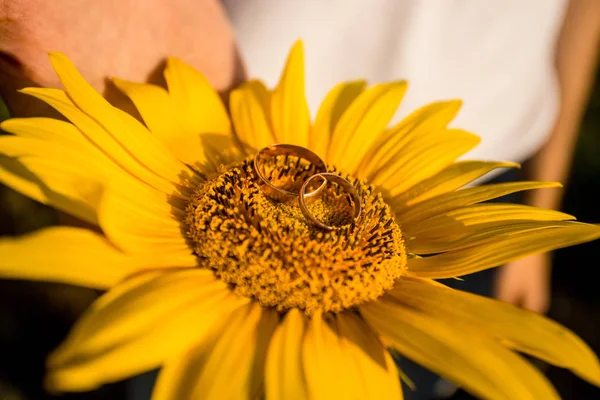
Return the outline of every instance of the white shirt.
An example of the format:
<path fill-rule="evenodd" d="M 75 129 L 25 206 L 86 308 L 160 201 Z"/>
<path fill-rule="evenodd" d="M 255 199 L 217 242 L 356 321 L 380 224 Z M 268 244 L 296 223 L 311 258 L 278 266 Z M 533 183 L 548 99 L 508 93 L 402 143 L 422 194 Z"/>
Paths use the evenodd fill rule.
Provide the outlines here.
<path fill-rule="evenodd" d="M 365 78 L 371 83 L 403 79 L 409 80 L 409 89 L 393 122 L 421 106 L 434 101 L 459 98 L 464 101 L 463 108 L 451 126 L 474 132 L 482 137 L 482 143 L 465 157 L 470 159 L 501 160 L 522 162 L 534 154 L 549 136 L 557 113 L 558 92 L 554 68 L 554 48 L 566 6 L 565 0 L 226 0 L 224 4 L 232 21 L 240 48 L 250 76 L 262 79 L 271 87 L 276 84 L 291 45 L 299 38 L 304 41 L 306 68 L 306 95 L 313 118 L 327 91 L 341 81 Z"/>

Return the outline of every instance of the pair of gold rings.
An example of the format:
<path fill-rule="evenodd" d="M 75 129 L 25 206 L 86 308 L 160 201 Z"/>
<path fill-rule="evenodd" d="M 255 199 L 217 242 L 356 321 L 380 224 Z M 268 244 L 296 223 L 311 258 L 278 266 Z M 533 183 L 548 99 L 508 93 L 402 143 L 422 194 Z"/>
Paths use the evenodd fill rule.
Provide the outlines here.
<path fill-rule="evenodd" d="M 264 148 L 258 151 L 254 158 L 254 169 L 259 180 L 258 185 L 264 194 L 275 200 L 285 202 L 298 201 L 301 211 L 305 218 L 316 226 L 325 230 L 330 231 L 341 228 L 346 225 L 338 226 L 329 225 L 319 220 L 312 214 L 307 206 L 308 202 L 317 198 L 318 194 L 331 182 L 338 185 L 351 197 L 353 208 L 352 217 L 354 221 L 359 218 L 362 211 L 361 197 L 355 187 L 347 180 L 336 174 L 327 172 L 326 164 L 313 152 L 303 147 L 289 144 L 276 144 Z M 304 168 L 312 174 L 302 181 L 299 190 L 292 190 L 277 184 L 273 180 L 268 178 L 264 165 L 265 161 L 279 156 L 294 157 L 300 167 L 300 160 L 304 160 L 310 164 Z"/>

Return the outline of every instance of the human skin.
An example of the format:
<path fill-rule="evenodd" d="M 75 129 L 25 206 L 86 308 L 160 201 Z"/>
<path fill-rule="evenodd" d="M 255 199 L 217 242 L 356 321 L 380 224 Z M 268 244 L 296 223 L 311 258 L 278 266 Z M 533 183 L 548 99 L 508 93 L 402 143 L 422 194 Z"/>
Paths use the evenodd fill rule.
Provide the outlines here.
<path fill-rule="evenodd" d="M 220 3 L 214 0 L 53 0 L 0 0 L 0 94 L 14 116 L 38 115 L 51 112 L 40 102 L 17 93 L 16 89 L 29 86 L 60 87 L 47 59 L 47 51 L 58 50 L 68 55 L 90 83 L 114 104 L 133 112 L 133 106 L 109 84 L 108 78 L 115 76 L 129 80 L 161 83 L 160 70 L 166 56 L 177 56 L 200 70 L 217 89 L 224 93 L 244 78 L 244 70 L 237 52 L 232 28 Z M 566 181 L 578 129 L 592 82 L 600 35 L 600 0 L 571 0 L 556 50 L 556 65 L 561 91 L 561 106 L 558 119 L 549 140 L 529 163 L 527 170 L 531 180 Z M 543 313 L 549 306 L 550 259 L 547 253 L 520 259 L 501 268 L 496 281 L 497 298 Z M 534 191 L 527 201 L 530 205 L 557 209 L 560 205 L 561 191 Z"/>
<path fill-rule="evenodd" d="M 14 116 L 40 115 L 42 103 L 15 91 L 28 86 L 61 87 L 46 55 L 50 51 L 59 51 L 68 55 L 89 82 L 112 102 L 121 105 L 128 103 L 109 82 L 109 78 L 116 76 L 123 79 L 161 83 L 162 67 L 167 56 L 178 57 L 200 70 L 218 90 L 224 92 L 243 78 L 243 69 L 236 51 L 233 32 L 220 2 L 213 0 L 52 0 L 0 0 L 0 94 Z"/>

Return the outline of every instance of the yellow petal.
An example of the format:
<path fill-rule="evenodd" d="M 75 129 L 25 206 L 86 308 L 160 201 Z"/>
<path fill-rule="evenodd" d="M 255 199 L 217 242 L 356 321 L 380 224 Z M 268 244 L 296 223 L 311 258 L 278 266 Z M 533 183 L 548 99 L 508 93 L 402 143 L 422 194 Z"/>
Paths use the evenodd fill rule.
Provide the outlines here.
<path fill-rule="evenodd" d="M 123 111 L 112 106 L 86 82 L 68 58 L 59 53 L 50 53 L 50 60 L 57 74 L 69 96 L 80 109 L 108 132 L 125 149 L 134 155 L 136 159 L 156 174 L 174 183 L 178 183 L 180 175 L 185 172 L 190 172 L 186 167 L 175 159 L 164 146 L 159 143 L 156 138 L 151 135 L 146 128 L 131 116 Z"/>
<path fill-rule="evenodd" d="M 394 158 L 409 142 L 418 137 L 429 132 L 439 131 L 445 129 L 458 112 L 462 104 L 459 100 L 432 103 L 420 108 L 409 115 L 392 128 L 385 131 L 383 135 L 380 135 L 364 158 L 359 171 L 370 180 L 378 171 L 387 169 L 389 165 L 395 162 Z"/>
<path fill-rule="evenodd" d="M 98 352 L 134 339 L 157 326 L 163 318 L 168 317 L 193 302 L 214 298 L 214 300 L 227 295 L 227 285 L 215 278 L 211 269 L 168 270 L 164 269 L 138 273 L 120 283 L 100 298 L 86 310 L 69 334 L 68 338 L 61 344 L 61 348 L 52 354 L 49 360 L 49 366 L 67 364 L 72 359 L 85 354 Z"/>
<path fill-rule="evenodd" d="M 59 282 L 104 289 L 110 287 L 139 268 L 140 264 L 137 260 L 120 252 L 101 236 L 89 230 L 70 227 L 54 227 L 42 230 L 17 238 L 7 238 L 0 240 L 0 276 L 4 278 L 11 278 Z"/>
<path fill-rule="evenodd" d="M 442 237 L 467 233 L 501 225 L 509 224 L 521 221 L 553 221 L 572 220 L 576 218 L 568 214 L 552 210 L 516 204 L 483 203 L 456 209 L 437 215 L 417 224 L 406 226 L 404 230 L 406 236 L 415 236 L 422 239 Z"/>
<path fill-rule="evenodd" d="M 16 159 L 9 157 L 0 154 L 0 182 L 18 192 L 43 204 L 48 204 L 55 203 L 54 207 L 63 210 L 69 210 L 74 202 L 70 199 L 64 197 L 51 191 L 46 189 L 45 185 L 40 181 Z M 93 221 L 95 218 L 95 212 L 89 210 L 85 207 L 86 212 Z"/>
<path fill-rule="evenodd" d="M 301 400 L 307 398 L 307 387 L 306 380 L 302 366 L 301 351 L 306 322 L 303 313 L 297 309 L 291 309 L 286 315 L 284 319 L 275 332 L 267 353 L 265 377 L 266 398 L 273 400 Z"/>
<path fill-rule="evenodd" d="M 325 321 L 321 314 L 314 314 L 309 322 L 302 346 L 302 362 L 308 389 L 308 398 L 314 399 L 351 398 L 359 387 L 357 379 L 348 379 L 343 372 L 343 363 L 349 361 L 344 359 L 340 343 L 339 333 L 336 326 Z"/>
<path fill-rule="evenodd" d="M 0 147 L 4 154 L 16 158 L 34 174 L 31 179 L 37 181 L 42 181 L 48 188 L 75 200 L 86 202 L 86 186 L 94 189 L 98 192 L 98 188 L 104 187 L 104 181 L 109 182 L 105 175 L 112 175 L 116 180 L 126 175 L 122 171 L 112 172 L 107 166 L 102 154 L 97 154 L 91 146 L 86 146 L 81 144 L 69 143 L 59 139 L 52 141 L 41 139 L 5 135 L 0 137 Z M 97 206 L 98 193 L 88 199 L 89 206 L 93 209 Z"/>
<path fill-rule="evenodd" d="M 117 88 L 129 97 L 134 104 L 144 122 L 152 134 L 161 139 L 168 138 L 169 136 L 178 134 L 177 130 L 181 125 L 177 116 L 178 111 L 168 93 L 165 89 L 156 85 L 134 82 L 113 78 L 113 82 Z"/>
<path fill-rule="evenodd" d="M 316 116 L 309 138 L 309 148 L 317 154 L 322 157 L 328 154 L 332 135 L 339 120 L 345 111 L 352 103 L 364 90 L 366 86 L 366 81 L 354 81 L 339 84 L 334 87 L 326 96 L 321 104 Z"/>
<path fill-rule="evenodd" d="M 455 161 L 459 157 L 479 144 L 480 140 L 478 136 L 462 130 L 453 129 L 444 131 L 435 131 L 417 136 L 393 156 L 395 160 L 369 180 L 374 184 L 383 187 L 392 197 L 404 192 L 418 183 L 433 176 Z"/>
<path fill-rule="evenodd" d="M 36 139 L 40 139 L 48 141 L 59 141 L 82 147 L 86 145 L 92 147 L 90 143 L 80 131 L 72 124 L 68 122 L 51 118 L 36 117 L 38 118 L 14 118 L 0 122 L 0 128 L 5 131 L 24 138 Z"/>
<path fill-rule="evenodd" d="M 411 253 L 420 255 L 431 254 L 453 251 L 502 240 L 508 236 L 541 229 L 560 228 L 565 226 L 561 221 L 508 221 L 506 222 L 500 222 L 493 225 L 479 228 L 476 226 L 465 229 L 465 233 L 445 236 L 427 237 L 409 237 L 405 243 Z"/>
<path fill-rule="evenodd" d="M 197 70 L 179 59 L 172 57 L 168 59 L 164 74 L 168 87 L 170 96 L 173 100 L 177 108 L 177 116 L 181 116 L 187 127 L 187 132 L 223 134 L 227 135 L 231 133 L 231 125 L 227 111 L 219 95 L 205 77 Z"/>
<path fill-rule="evenodd" d="M 3 135 L 0 139 L 0 148 L 3 154 L 13 157 L 18 157 L 26 155 L 33 155 L 50 159 L 57 159 L 59 154 L 67 154 L 69 159 L 74 159 L 80 163 L 82 159 L 91 158 L 91 162 L 95 165 L 102 163 L 106 157 L 93 146 L 83 141 L 79 141 L 77 137 L 72 140 L 68 138 L 63 138 L 59 133 L 56 138 L 40 137 L 29 137 L 26 135 L 12 136 L 14 135 Z M 23 129 L 22 122 L 27 123 L 27 119 L 8 120 L 12 123 L 8 128 L 17 128 L 17 132 Z M 78 132 L 74 126 L 68 123 L 63 122 L 62 128 L 70 127 Z M 26 129 L 27 133 L 36 130 L 33 126 L 31 129 Z M 60 129 L 56 132 L 69 132 L 66 130 Z M 4 123 L 1 128 L 5 128 Z M 44 124 L 41 120 L 39 123 Z M 83 166 L 88 164 L 80 164 Z"/>
<path fill-rule="evenodd" d="M 181 194 L 181 189 L 175 183 L 157 175 L 153 169 L 153 165 L 142 164 L 137 154 L 132 154 L 131 150 L 118 141 L 122 128 L 114 135 L 107 131 L 94 120 L 77 108 L 65 92 L 56 89 L 36 88 L 22 89 L 22 92 L 38 98 L 53 107 L 67 118 L 96 146 L 113 160 L 122 169 L 138 179 L 156 189 L 168 194 L 175 194 L 187 198 L 187 196 Z M 175 182 L 179 182 L 179 176 Z"/>
<path fill-rule="evenodd" d="M 271 103 L 271 114 L 273 130 L 278 143 L 285 143 L 294 144 L 305 147 L 308 147 L 308 137 L 310 125 L 310 117 L 305 95 L 304 52 L 302 42 L 298 41 L 294 45 L 291 50 L 278 84 L 272 94 Z"/>
<path fill-rule="evenodd" d="M 375 85 L 359 95 L 343 114 L 334 130 L 331 140 L 335 145 L 330 146 L 328 154 L 328 162 L 353 174 L 371 146 L 386 128 L 397 109 L 403 97 L 407 87 L 406 82 L 394 82 Z"/>
<path fill-rule="evenodd" d="M 433 197 L 427 200 L 397 211 L 397 216 L 402 225 L 416 224 L 429 218 L 458 208 L 500 197 L 513 193 L 526 190 L 556 187 L 561 187 L 561 183 L 551 182 L 512 182 L 508 183 L 504 183 L 484 185 L 476 187 L 467 188 Z"/>
<path fill-rule="evenodd" d="M 256 332 L 256 341 L 255 356 L 253 361 L 253 365 L 251 369 L 250 386 L 250 393 L 252 399 L 258 398 L 265 395 L 265 380 L 267 356 L 268 350 L 275 331 L 280 322 L 280 315 L 272 309 L 263 309 L 263 313 Z"/>
<path fill-rule="evenodd" d="M 221 163 L 226 163 L 241 158 L 239 151 L 229 131 L 229 122 L 215 121 L 216 115 L 209 114 L 204 118 L 197 119 L 197 114 L 202 114 L 204 109 L 198 109 L 192 117 L 195 123 L 185 123 L 187 108 L 177 107 L 177 103 L 167 91 L 155 85 L 143 84 L 114 79 L 115 85 L 130 97 L 150 130 L 171 153 L 181 161 L 200 172 L 215 171 Z M 235 157 L 231 159 L 230 153 L 236 153 Z"/>
<path fill-rule="evenodd" d="M 264 365 L 254 363 L 258 356 L 257 341 L 269 338 L 277 323 L 277 313 L 273 310 L 263 308 L 256 303 L 248 306 L 232 315 L 224 331 L 212 342 L 196 348 L 167 362 L 160 374 L 152 398 L 154 400 L 203 399 L 251 399 L 260 398 L 263 393 L 251 392 L 253 379 L 258 379 L 262 382 L 262 371 Z M 257 336 L 265 333 L 267 338 Z"/>
<path fill-rule="evenodd" d="M 172 149 L 173 154 L 196 171 L 201 173 L 218 171 L 219 167 L 223 165 L 227 165 L 243 159 L 243 154 L 233 136 L 229 134 L 204 133 L 200 134 L 196 132 L 188 135 L 182 130 L 180 135 L 172 135 L 165 144 L 170 149 Z M 194 186 L 194 175 L 187 175 L 185 181 L 191 180 L 189 186 Z"/>
<path fill-rule="evenodd" d="M 518 231 L 513 233 L 498 235 L 492 240 L 487 240 L 482 243 L 454 251 L 428 257 L 409 259 L 408 264 L 408 272 L 413 276 L 437 279 L 455 277 L 498 266 L 531 254 L 547 252 L 560 248 L 582 243 L 600 238 L 600 226 L 573 222 L 551 222 L 548 227 Z"/>
<path fill-rule="evenodd" d="M 377 302 L 369 303 L 361 307 L 361 312 L 365 319 L 403 355 L 457 384 L 478 397 L 494 400 L 524 400 L 559 399 L 558 394 L 540 372 L 516 354 L 500 345 L 497 341 L 485 336 L 474 330 L 438 320 L 401 304 L 382 300 Z"/>
<path fill-rule="evenodd" d="M 383 346 L 373 330 L 353 312 L 339 313 L 337 319 L 342 353 L 346 356 L 347 362 L 338 365 L 337 368 L 344 370 L 346 377 L 346 382 L 352 375 L 349 370 L 356 370 L 358 379 L 352 386 L 359 389 L 353 393 L 353 398 L 364 399 L 403 399 L 398 370 L 390 355 Z"/>
<path fill-rule="evenodd" d="M 183 223 L 181 217 L 177 218 L 175 213 L 168 209 L 168 205 L 165 201 L 162 208 L 160 202 L 154 207 L 150 207 L 139 204 L 113 192 L 107 191 L 103 196 L 98 212 L 100 225 L 108 238 L 125 252 L 143 254 L 149 256 L 154 254 L 171 258 L 173 266 L 188 267 L 197 266 L 198 262 L 186 240 L 185 233 L 186 227 Z"/>
<path fill-rule="evenodd" d="M 432 284 L 426 280 L 415 278 L 399 279 L 390 295 L 402 303 L 415 308 L 434 318 L 458 325 L 470 325 L 501 339 L 503 343 L 516 350 L 536 357 L 556 366 L 570 369 L 581 377 L 600 386 L 600 364 L 594 353 L 581 339 L 568 329 L 536 313 L 505 303 L 485 297 L 451 289 L 439 284 Z"/>
<path fill-rule="evenodd" d="M 104 185 L 128 194 L 140 191 L 144 192 L 140 197 L 145 197 L 153 192 L 155 196 L 159 193 L 124 171 L 112 158 L 90 142 L 73 124 L 63 121 L 46 118 L 15 118 L 3 122 L 0 127 L 5 130 L 16 135 L 3 137 L 1 147 L 3 153 L 16 157 L 26 155 L 30 155 L 54 161 L 60 164 L 69 164 L 76 168 L 85 168 L 93 172 L 93 179 L 100 181 Z"/>
<path fill-rule="evenodd" d="M 23 165 L 28 170 L 51 191 L 72 199 L 75 203 L 79 203 L 78 209 L 70 210 L 65 210 L 69 213 L 76 216 L 80 215 L 84 217 L 86 221 L 96 224 L 97 222 L 96 210 L 100 201 L 103 190 L 102 184 L 91 177 L 92 174 L 83 166 L 77 168 L 68 164 L 60 164 L 43 158 L 26 156 L 17 158 Z M 79 207 L 85 209 L 80 211 Z"/>
<path fill-rule="evenodd" d="M 270 125 L 268 108 L 270 95 L 262 82 L 258 81 L 249 81 L 244 83 L 230 93 L 230 107 L 237 136 L 242 144 L 253 151 L 256 151 L 264 147 L 274 144 L 276 140 Z"/>
<path fill-rule="evenodd" d="M 518 168 L 519 164 L 510 162 L 460 161 L 450 165 L 435 175 L 418 183 L 406 191 L 390 199 L 389 203 L 395 210 L 399 210 L 407 206 L 410 206 L 433 197 L 456 190 L 495 169 L 502 168 Z"/>
<path fill-rule="evenodd" d="M 105 383 L 114 382 L 156 368 L 169 359 L 209 340 L 222 329 L 233 312 L 249 303 L 248 299 L 230 294 L 226 285 L 214 279 L 208 281 L 201 269 L 181 272 L 186 277 L 170 277 L 174 272 L 142 280 L 140 285 L 132 285 L 125 281 L 122 285 L 128 285 L 128 290 L 124 290 L 99 306 L 96 312 L 90 311 L 78 322 L 72 334 L 48 359 L 49 372 L 46 381 L 46 386 L 53 391 L 88 391 Z M 191 276 L 198 271 L 198 278 Z"/>
<path fill-rule="evenodd" d="M 73 125 L 58 120 L 63 124 L 49 124 L 57 128 L 63 128 L 56 131 L 61 133 L 54 139 L 40 135 L 31 135 L 37 126 L 28 123 L 26 118 L 11 120 L 10 129 L 22 133 L 18 136 L 5 136 L 0 138 L 0 146 L 5 154 L 18 157 L 21 163 L 26 165 L 35 176 L 29 174 L 33 180 L 42 182 L 50 189 L 59 192 L 65 198 L 87 205 L 93 215 L 92 219 L 84 219 L 96 223 L 96 211 L 99 200 L 99 188 L 116 192 L 134 199 L 138 199 L 137 206 L 157 212 L 157 205 L 169 206 L 169 210 L 181 212 L 185 205 L 179 201 L 144 184 L 119 168 L 114 162 L 85 139 Z M 56 207 L 71 213 L 79 210 L 75 207 L 67 208 L 57 203 Z M 81 137 L 83 141 L 69 139 L 68 133 Z"/>
<path fill-rule="evenodd" d="M 101 188 L 96 186 L 90 186 L 89 179 L 78 180 L 78 176 L 71 176 L 57 173 L 52 167 L 61 167 L 54 164 L 41 169 L 43 176 L 37 176 L 30 168 L 34 168 L 40 163 L 30 158 L 20 159 L 0 155 L 0 182 L 25 195 L 37 201 L 51 206 L 75 216 L 80 219 L 94 225 L 97 225 L 97 217 L 95 208 Z M 54 189 L 50 188 L 46 182 L 50 182 Z M 84 187 L 88 192 L 81 192 Z M 82 201 L 83 198 L 90 201 Z M 25 165 L 24 162 L 30 165 Z"/>

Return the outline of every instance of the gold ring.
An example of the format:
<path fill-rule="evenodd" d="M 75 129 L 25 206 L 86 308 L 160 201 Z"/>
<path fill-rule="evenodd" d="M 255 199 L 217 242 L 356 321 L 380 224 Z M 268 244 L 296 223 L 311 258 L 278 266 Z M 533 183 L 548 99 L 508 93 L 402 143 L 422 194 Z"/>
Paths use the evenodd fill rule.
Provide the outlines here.
<path fill-rule="evenodd" d="M 264 148 L 258 151 L 254 158 L 254 170 L 260 181 L 258 186 L 266 195 L 273 199 L 280 201 L 285 201 L 296 200 L 299 195 L 299 190 L 291 191 L 275 185 L 265 176 L 265 172 L 261 165 L 261 161 L 269 157 L 286 156 L 294 156 L 309 162 L 314 166 L 316 173 L 323 173 L 327 171 L 326 164 L 322 161 L 320 157 L 313 152 L 305 148 L 299 146 L 288 144 L 275 144 Z M 321 186 L 306 195 L 308 196 L 314 195 L 325 186 L 325 181 Z"/>
<path fill-rule="evenodd" d="M 308 220 L 317 226 L 328 231 L 339 229 L 347 225 L 335 227 L 324 223 L 320 221 L 308 210 L 306 200 L 308 198 L 314 197 L 314 191 L 307 194 L 306 189 L 310 182 L 318 177 L 322 178 L 325 185 L 328 181 L 337 183 L 341 187 L 349 194 L 352 200 L 354 209 L 352 218 L 356 220 L 360 217 L 362 210 L 362 206 L 360 196 L 357 190 L 350 182 L 338 175 L 331 173 L 318 173 L 306 179 L 300 190 L 299 202 L 302 213 Z"/>

